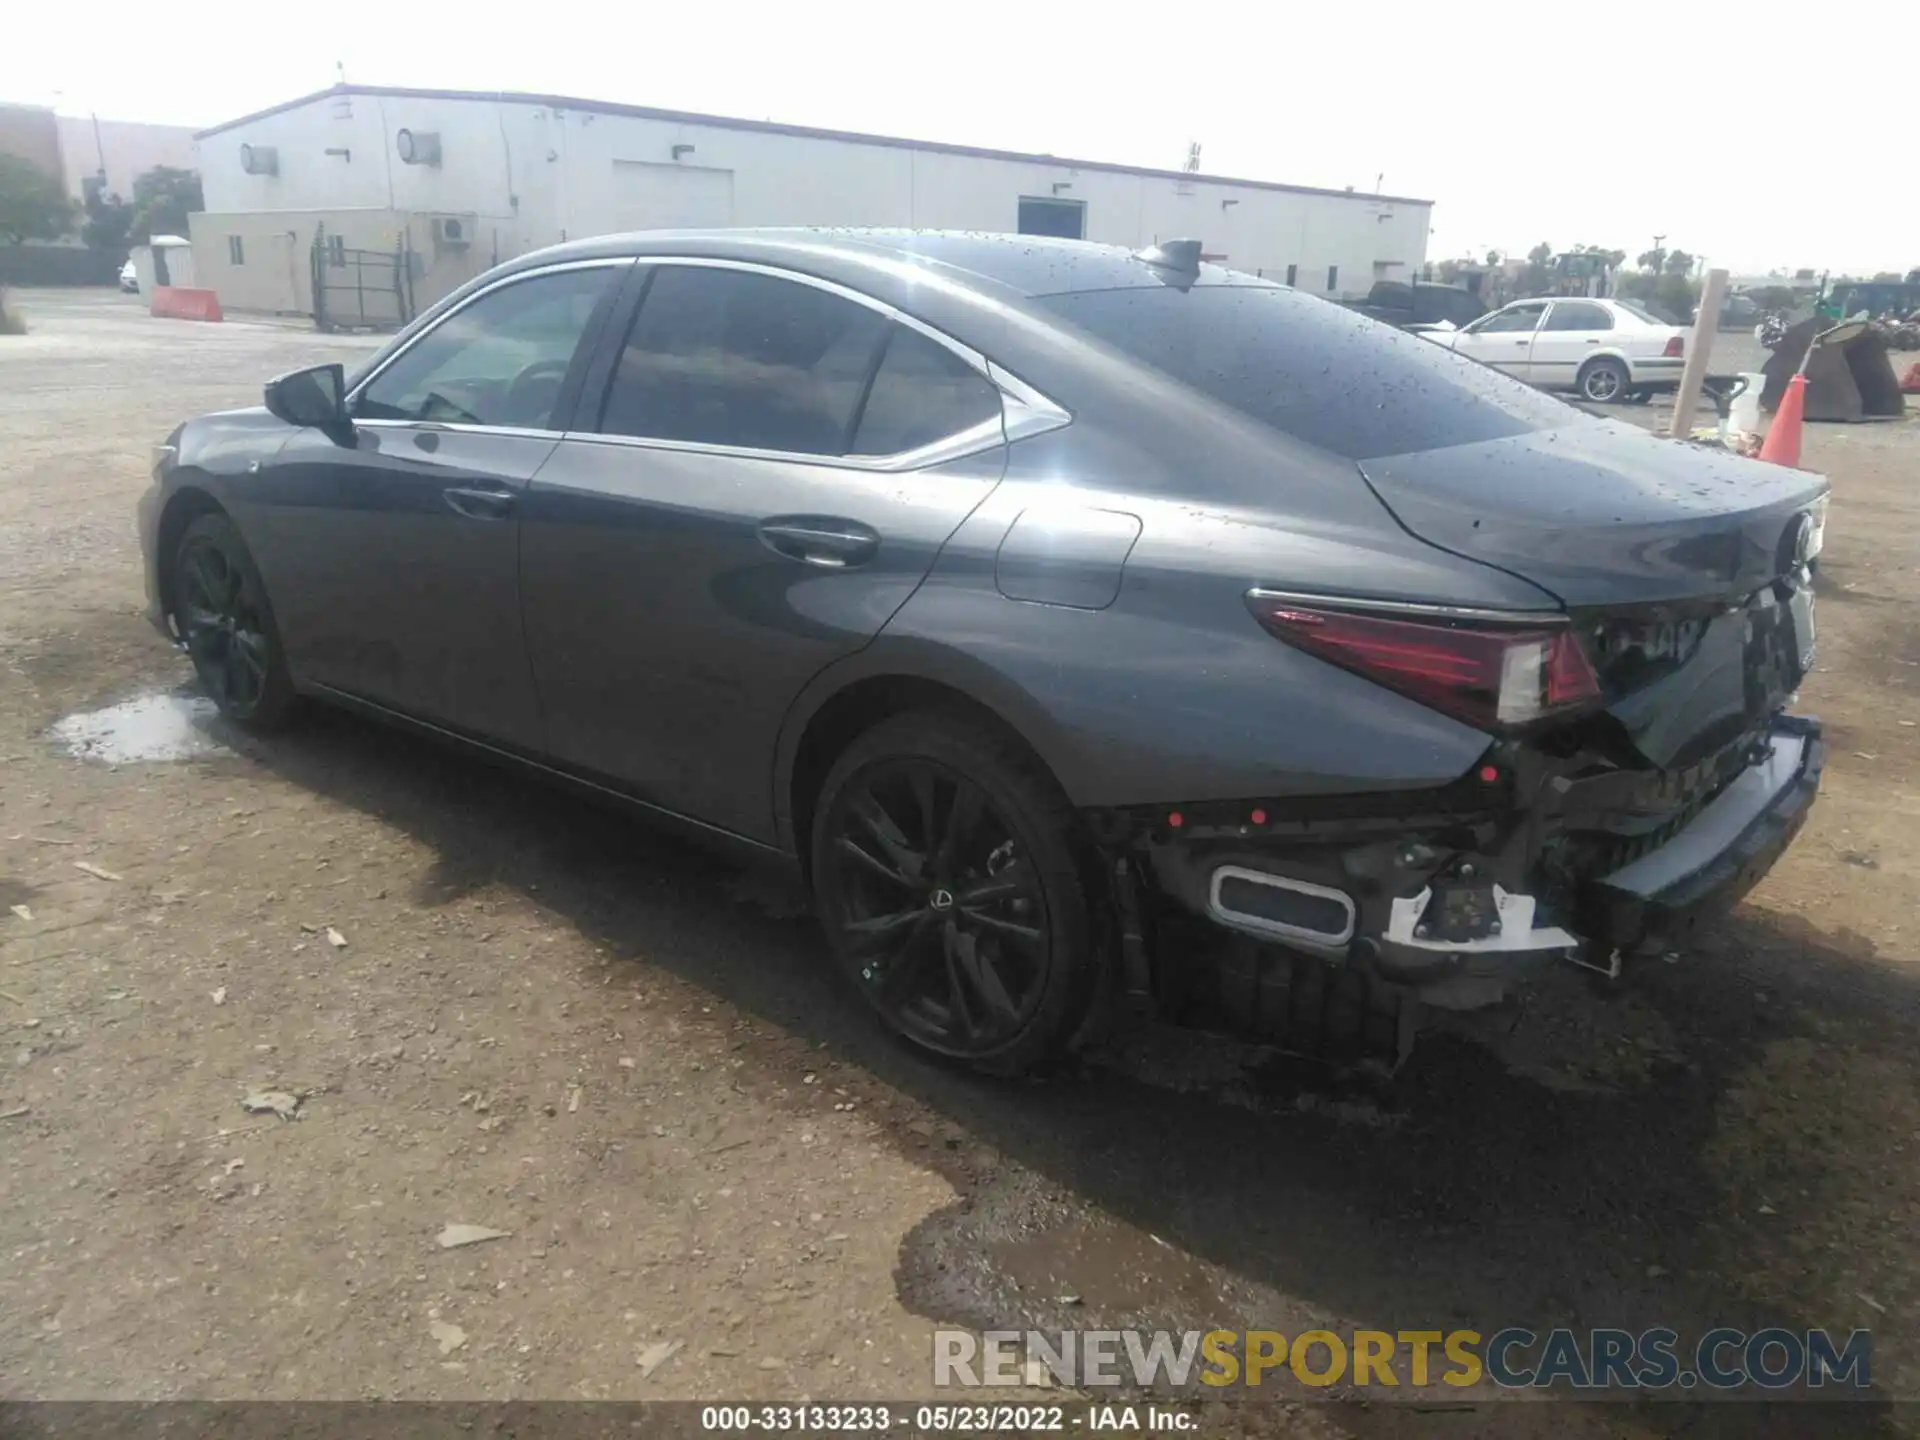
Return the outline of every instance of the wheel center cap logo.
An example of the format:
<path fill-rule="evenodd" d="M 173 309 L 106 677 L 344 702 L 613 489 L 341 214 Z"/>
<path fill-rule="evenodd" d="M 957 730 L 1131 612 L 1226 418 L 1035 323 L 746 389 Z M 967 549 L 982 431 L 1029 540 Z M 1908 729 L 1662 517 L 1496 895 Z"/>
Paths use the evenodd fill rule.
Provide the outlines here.
<path fill-rule="evenodd" d="M 935 889 L 930 896 L 930 904 L 932 909 L 936 911 L 947 911 L 954 905 L 954 898 L 950 891 L 943 889 Z"/>

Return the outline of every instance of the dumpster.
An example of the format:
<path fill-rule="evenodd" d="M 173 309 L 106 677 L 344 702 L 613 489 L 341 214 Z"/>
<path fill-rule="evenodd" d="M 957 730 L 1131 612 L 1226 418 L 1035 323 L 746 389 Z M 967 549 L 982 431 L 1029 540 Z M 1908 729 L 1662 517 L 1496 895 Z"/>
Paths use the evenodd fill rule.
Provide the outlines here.
<path fill-rule="evenodd" d="M 1769 414 L 1776 410 L 1790 380 L 1806 359 L 1806 420 L 1843 422 L 1902 417 L 1906 405 L 1884 341 L 1870 325 L 1832 327 L 1825 317 L 1817 315 L 1787 328 L 1764 367 L 1765 384 L 1760 403 Z M 1815 335 L 1830 329 L 1836 330 L 1811 349 Z"/>

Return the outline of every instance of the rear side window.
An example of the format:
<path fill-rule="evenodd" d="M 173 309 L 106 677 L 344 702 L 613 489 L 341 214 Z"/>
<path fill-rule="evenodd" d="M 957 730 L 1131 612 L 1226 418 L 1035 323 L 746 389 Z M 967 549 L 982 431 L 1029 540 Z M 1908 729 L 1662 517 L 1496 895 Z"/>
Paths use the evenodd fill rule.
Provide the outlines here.
<path fill-rule="evenodd" d="M 1601 306 L 1585 303 L 1561 301 L 1555 303 L 1549 313 L 1544 329 L 1549 332 L 1580 331 L 1604 331 L 1613 329 L 1612 315 Z"/>
<path fill-rule="evenodd" d="M 600 427 L 605 433 L 818 455 L 845 455 L 860 401 L 891 322 L 868 308 L 809 285 L 753 273 L 704 267 L 662 266 L 652 278 L 613 377 Z"/>
<path fill-rule="evenodd" d="M 1104 343 L 1231 408 L 1315 447 L 1355 460 L 1469 444 L 1569 424 L 1580 413 L 1492 369 L 1415 335 L 1372 321 L 1341 307 L 1280 286 L 1233 285 L 1069 293 L 1042 298 L 1041 303 Z"/>
<path fill-rule="evenodd" d="M 1677 323 L 1662 312 L 1656 312 L 1642 305 L 1633 302 L 1615 299 L 1614 303 L 1623 310 L 1648 324 L 1662 326 L 1670 326 Z"/>
<path fill-rule="evenodd" d="M 893 323 L 885 352 L 861 416 L 853 453 L 871 456 L 891 455 L 911 451 L 1000 417 L 1001 402 L 998 390 L 950 349 L 907 327 Z"/>

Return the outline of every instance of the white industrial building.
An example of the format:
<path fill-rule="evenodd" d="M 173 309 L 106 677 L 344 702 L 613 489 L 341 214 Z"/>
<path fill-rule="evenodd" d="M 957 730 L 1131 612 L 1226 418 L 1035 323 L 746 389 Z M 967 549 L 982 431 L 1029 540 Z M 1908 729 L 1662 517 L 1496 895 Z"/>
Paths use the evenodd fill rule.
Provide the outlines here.
<path fill-rule="evenodd" d="M 458 92 L 343 85 L 202 131 L 195 139 L 207 210 L 191 219 L 195 273 L 229 309 L 315 314 L 317 280 L 322 314 L 335 323 L 388 322 L 420 309 L 500 260 L 566 239 L 641 229 L 709 226 L 840 225 L 965 229 L 1072 236 L 1133 246 L 1186 235 L 1202 240 L 1208 258 L 1331 296 L 1363 294 L 1377 278 L 1411 278 L 1424 262 L 1432 202 L 822 130 L 542 95 Z"/>

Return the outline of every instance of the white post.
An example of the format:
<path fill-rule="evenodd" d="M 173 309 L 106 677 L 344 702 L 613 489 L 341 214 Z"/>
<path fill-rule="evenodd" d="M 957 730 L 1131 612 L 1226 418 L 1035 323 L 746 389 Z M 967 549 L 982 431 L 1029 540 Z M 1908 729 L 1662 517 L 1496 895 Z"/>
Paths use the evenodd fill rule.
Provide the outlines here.
<path fill-rule="evenodd" d="M 1688 342 L 1684 368 L 1674 403 L 1674 410 L 1669 432 L 1673 438 L 1684 438 L 1691 434 L 1694 413 L 1702 388 L 1730 273 L 1724 269 L 1711 269 L 1707 273 L 1691 336 Z"/>

